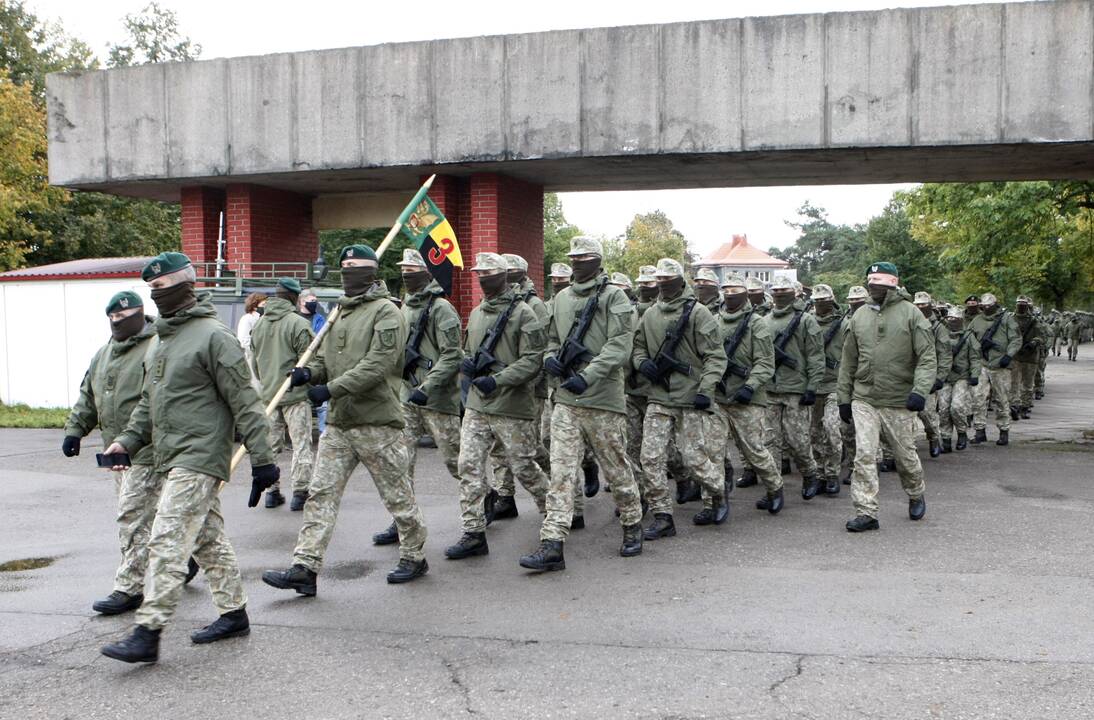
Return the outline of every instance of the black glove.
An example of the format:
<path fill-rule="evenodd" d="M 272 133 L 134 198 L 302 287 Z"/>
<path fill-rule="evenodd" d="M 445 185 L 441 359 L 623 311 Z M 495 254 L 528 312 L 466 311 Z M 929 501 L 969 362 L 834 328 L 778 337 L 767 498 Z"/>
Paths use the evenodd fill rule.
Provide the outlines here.
<path fill-rule="evenodd" d="M 311 372 L 308 368 L 294 367 L 290 373 L 290 387 L 296 387 L 303 386 L 309 382 L 311 378 Z"/>
<path fill-rule="evenodd" d="M 979 383 L 979 378 L 977 377 L 970 377 L 967 382 L 969 386 L 976 387 Z"/>
<path fill-rule="evenodd" d="M 704 394 L 696 394 L 693 401 L 694 409 L 701 410 L 706 410 L 710 408 L 711 404 L 711 398 Z"/>
<path fill-rule="evenodd" d="M 852 412 L 852 405 L 849 403 L 838 405 L 839 414 L 841 419 L 844 423 L 851 423 L 853 419 Z"/>
<path fill-rule="evenodd" d="M 806 390 L 801 396 L 799 402 L 799 406 L 813 406 L 816 402 L 816 393 L 812 390 Z"/>
<path fill-rule="evenodd" d="M 735 393 L 732 399 L 736 402 L 742 404 L 748 404 L 751 402 L 754 392 L 753 388 L 747 385 L 742 385 Z"/>
<path fill-rule="evenodd" d="M 556 377 L 562 377 L 565 371 L 561 364 L 555 356 L 546 356 L 543 363 L 543 369 L 549 374 Z"/>
<path fill-rule="evenodd" d="M 410 403 L 421 406 L 425 406 L 428 401 L 428 396 L 419 389 L 415 388 L 409 395 L 408 400 Z"/>
<path fill-rule="evenodd" d="M 581 395 L 588 387 L 586 380 L 580 374 L 576 374 L 561 383 L 560 387 L 569 391 L 577 395 Z"/>
<path fill-rule="evenodd" d="M 472 358 L 466 357 L 461 362 L 459 368 L 461 373 L 469 377 L 472 377 L 475 371 L 475 364 Z"/>
<path fill-rule="evenodd" d="M 924 410 L 926 401 L 924 397 L 914 392 L 910 393 L 906 401 L 906 408 L 911 411 L 920 412 Z"/>
<path fill-rule="evenodd" d="M 1008 355 L 1003 354 L 999 361 L 999 368 L 1008 368 L 1011 362 L 1012 358 Z"/>
<path fill-rule="evenodd" d="M 656 365 L 652 360 L 647 358 L 646 360 L 643 360 L 639 367 L 639 372 L 652 382 L 658 382 L 658 374 Z"/>
<path fill-rule="evenodd" d="M 308 389 L 307 396 L 314 406 L 320 406 L 332 397 L 327 385 L 318 385 Z"/>
<path fill-rule="evenodd" d="M 69 435 L 65 437 L 62 443 L 62 453 L 67 457 L 79 456 L 80 452 L 81 438 L 76 436 Z"/>
<path fill-rule="evenodd" d="M 279 480 L 280 476 L 280 471 L 277 465 L 271 464 L 252 467 L 252 482 L 250 495 L 248 501 L 248 507 L 252 508 L 257 506 L 260 497 L 263 492 Z"/>
<path fill-rule="evenodd" d="M 484 396 L 488 396 L 494 392 L 497 388 L 497 383 L 494 377 L 489 375 L 476 378 L 471 382 Z"/>
<path fill-rule="evenodd" d="M 944 384 L 943 380 L 937 378 L 930 391 L 932 394 L 943 388 Z"/>

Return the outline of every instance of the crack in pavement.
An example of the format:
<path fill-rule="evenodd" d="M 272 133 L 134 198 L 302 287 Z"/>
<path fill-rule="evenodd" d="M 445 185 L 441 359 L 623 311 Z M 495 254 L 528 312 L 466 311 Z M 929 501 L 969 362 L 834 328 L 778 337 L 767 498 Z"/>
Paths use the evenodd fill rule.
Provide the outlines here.
<path fill-rule="evenodd" d="M 794 672 L 788 674 L 784 677 L 771 684 L 768 690 L 773 696 L 781 686 L 789 681 L 801 676 L 803 672 L 803 664 L 807 656 L 803 654 L 796 657 Z"/>
<path fill-rule="evenodd" d="M 478 713 L 472 706 L 470 694 L 470 688 L 464 683 L 460 677 L 457 664 L 441 656 L 442 663 L 448 673 L 450 681 L 459 691 L 464 700 L 464 704 L 467 714 L 474 715 Z"/>

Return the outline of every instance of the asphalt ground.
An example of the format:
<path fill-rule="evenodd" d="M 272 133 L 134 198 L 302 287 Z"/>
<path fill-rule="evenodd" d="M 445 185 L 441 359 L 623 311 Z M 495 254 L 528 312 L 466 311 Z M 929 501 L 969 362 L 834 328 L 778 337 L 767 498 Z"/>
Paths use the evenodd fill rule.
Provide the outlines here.
<path fill-rule="evenodd" d="M 369 537 L 389 522 L 364 469 L 351 479 L 315 599 L 261 584 L 262 570 L 288 566 L 302 514 L 246 507 L 247 483 L 242 471 L 223 493 L 226 521 L 249 593 L 250 637 L 201 646 L 189 643 L 188 632 L 215 619 L 203 577 L 186 589 L 155 666 L 129 666 L 100 656 L 99 646 L 128 632 L 133 616 L 98 617 L 89 605 L 109 592 L 117 558 L 113 481 L 92 463 L 97 443 L 88 439 L 78 459 L 60 455 L 61 431 L 0 430 L 0 562 L 43 557 L 49 564 L 36 570 L 0 572 L 0 718 L 430 718 L 437 717 L 840 718 L 1089 718 L 1094 716 L 1094 537 L 1094 444 L 1081 435 L 1094 427 L 1094 351 L 1086 344 L 1079 362 L 1050 358 L 1046 398 L 1036 405 L 1033 420 L 1015 424 L 1010 447 L 978 446 L 933 460 L 925 457 L 928 516 L 913 524 L 895 473 L 882 475 L 881 531 L 852 536 L 843 527 L 853 513 L 845 485 L 839 497 L 801 501 L 797 476 L 789 478 L 787 507 L 775 518 L 752 507 L 760 488 L 734 491 L 730 523 L 717 528 L 691 526 L 696 504 L 677 507 L 678 537 L 648 543 L 638 558 L 618 558 L 620 530 L 606 494 L 588 500 L 587 526 L 566 543 L 567 571 L 531 576 L 516 561 L 536 545 L 539 520 L 530 497 L 517 491 L 521 517 L 490 526 L 491 555 L 457 563 L 443 559 L 443 549 L 460 535 L 456 488 L 435 450 L 420 450 L 416 485 L 429 527 L 429 575 L 413 584 L 389 586 L 383 576 L 397 561 L 396 549 L 372 546 Z"/>

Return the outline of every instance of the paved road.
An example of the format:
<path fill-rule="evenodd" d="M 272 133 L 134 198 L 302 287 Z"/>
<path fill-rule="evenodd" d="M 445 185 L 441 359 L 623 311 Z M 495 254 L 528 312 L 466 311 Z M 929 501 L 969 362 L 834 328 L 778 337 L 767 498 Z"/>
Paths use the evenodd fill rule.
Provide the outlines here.
<path fill-rule="evenodd" d="M 907 521 L 905 499 L 894 475 L 883 475 L 881 532 L 850 536 L 842 526 L 851 513 L 848 495 L 805 503 L 795 495 L 778 518 L 751 509 L 757 488 L 734 492 L 730 525 L 715 529 L 691 527 L 692 507 L 679 509 L 680 536 L 648 544 L 640 559 L 618 558 L 619 529 L 604 495 L 590 502 L 587 527 L 567 544 L 567 572 L 528 577 L 515 561 L 536 544 L 537 517 L 528 496 L 520 497 L 521 517 L 490 528 L 491 555 L 456 565 L 442 558 L 443 547 L 459 535 L 455 491 L 434 450 L 421 453 L 417 484 L 431 534 L 427 550 L 432 569 L 426 579 L 406 586 L 387 586 L 382 576 L 397 561 L 394 549 L 373 547 L 367 537 L 388 522 L 363 470 L 352 480 L 315 600 L 275 590 L 258 581 L 263 569 L 287 566 L 301 515 L 245 507 L 246 483 L 234 482 L 224 493 L 227 521 L 250 595 L 251 637 L 207 646 L 191 646 L 186 633 L 214 616 L 202 578 L 187 589 L 174 624 L 164 634 L 159 665 L 133 668 L 99 656 L 98 647 L 125 632 L 131 620 L 93 616 L 89 603 L 109 591 L 117 553 L 112 517 L 113 489 L 108 474 L 91 467 L 92 442 L 77 461 L 61 457 L 59 431 L 0 431 L 1 562 L 28 557 L 56 558 L 50 566 L 29 572 L 0 572 L 0 718 L 392 717 L 895 718 L 1088 718 L 1094 715 L 1094 538 L 1094 445 L 1078 441 L 1094 424 L 1094 360 L 1087 354 L 1079 363 L 1050 360 L 1048 395 L 1031 420 L 1015 426 L 1010 448 L 978 447 L 926 463 L 929 510 L 923 523 Z"/>

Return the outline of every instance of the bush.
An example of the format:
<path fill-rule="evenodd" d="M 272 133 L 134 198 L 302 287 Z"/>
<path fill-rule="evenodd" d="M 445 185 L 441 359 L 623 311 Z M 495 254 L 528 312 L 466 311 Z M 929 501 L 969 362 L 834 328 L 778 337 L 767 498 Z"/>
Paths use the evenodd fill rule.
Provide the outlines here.
<path fill-rule="evenodd" d="M 71 410 L 66 408 L 33 408 L 24 404 L 8 405 L 0 403 L 0 428 L 63 428 Z"/>

